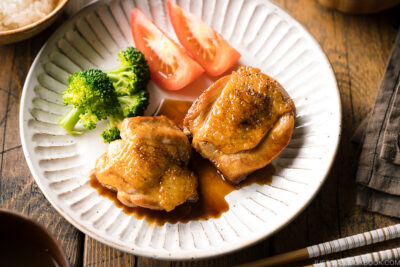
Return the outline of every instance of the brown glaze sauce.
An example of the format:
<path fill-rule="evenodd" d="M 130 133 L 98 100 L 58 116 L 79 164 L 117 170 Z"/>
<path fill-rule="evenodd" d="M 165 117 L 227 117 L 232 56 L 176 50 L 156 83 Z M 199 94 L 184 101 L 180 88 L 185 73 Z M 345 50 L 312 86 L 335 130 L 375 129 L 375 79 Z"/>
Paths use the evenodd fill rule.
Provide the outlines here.
<path fill-rule="evenodd" d="M 191 220 L 206 220 L 210 218 L 218 218 L 223 213 L 229 210 L 229 206 L 225 199 L 226 195 L 233 191 L 255 183 L 262 185 L 271 183 L 273 175 L 275 171 L 273 165 L 269 165 L 249 175 L 243 182 L 238 185 L 233 185 L 226 182 L 213 165 L 207 160 L 201 157 L 197 152 L 193 151 L 192 157 L 190 163 L 190 168 L 199 176 L 199 185 L 198 189 L 199 195 L 199 200 L 194 203 L 185 203 L 177 207 L 171 212 L 153 210 L 137 207 L 132 208 L 124 205 L 118 200 L 116 192 L 103 187 L 97 180 L 94 173 L 91 176 L 90 184 L 94 188 L 102 195 L 114 201 L 117 207 L 122 208 L 126 214 L 133 215 L 139 219 L 144 218 L 150 224 L 156 223 L 161 226 L 167 222 L 172 223 L 183 222 L 187 222 Z M 178 126 L 182 127 L 183 120 L 192 103 L 193 102 L 165 99 L 157 115 L 164 115 L 174 121 Z"/>

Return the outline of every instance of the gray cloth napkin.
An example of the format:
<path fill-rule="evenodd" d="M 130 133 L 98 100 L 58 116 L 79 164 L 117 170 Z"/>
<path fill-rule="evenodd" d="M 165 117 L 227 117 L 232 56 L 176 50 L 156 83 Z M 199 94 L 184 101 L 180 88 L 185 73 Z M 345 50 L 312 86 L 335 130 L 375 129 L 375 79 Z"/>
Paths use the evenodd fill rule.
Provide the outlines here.
<path fill-rule="evenodd" d="M 394 94 L 394 100 L 390 111 L 388 120 L 385 128 L 383 142 L 380 153 L 380 158 L 384 159 L 400 166 L 400 84 L 399 82 L 395 90 L 396 90 Z M 400 66 L 400 57 L 397 63 Z"/>
<path fill-rule="evenodd" d="M 371 113 L 361 125 L 353 137 L 353 141 L 357 142 L 361 144 L 361 150 L 356 178 L 358 185 L 358 192 L 357 203 L 370 211 L 378 212 L 386 215 L 400 217 L 400 153 L 399 144 L 400 122 L 400 91 L 399 87 L 400 67 L 400 31 L 399 31 L 377 95 L 375 105 Z"/>

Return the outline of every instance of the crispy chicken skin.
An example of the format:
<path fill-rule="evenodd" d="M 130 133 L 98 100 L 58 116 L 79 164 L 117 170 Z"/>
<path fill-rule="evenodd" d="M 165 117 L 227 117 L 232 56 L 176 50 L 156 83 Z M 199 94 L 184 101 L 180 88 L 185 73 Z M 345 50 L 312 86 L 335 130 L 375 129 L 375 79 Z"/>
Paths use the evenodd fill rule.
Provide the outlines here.
<path fill-rule="evenodd" d="M 193 135 L 192 146 L 205 158 L 209 159 L 230 183 L 238 183 L 245 178 L 248 174 L 269 164 L 288 144 L 292 135 L 294 127 L 295 107 L 293 102 L 287 93 L 279 83 L 256 68 L 241 66 L 237 71 L 221 78 L 203 92 L 191 107 L 184 120 L 184 133 Z"/>
<path fill-rule="evenodd" d="M 104 186 L 117 192 L 117 198 L 124 204 L 131 207 L 139 206 L 151 209 L 171 211 L 177 206 L 189 200 L 194 201 L 198 199 L 197 190 L 198 178 L 188 167 L 191 151 L 191 147 L 187 137 L 171 120 L 164 116 L 156 117 L 142 117 L 126 118 L 119 126 L 122 139 L 110 143 L 107 152 L 96 161 L 95 173 L 98 181 Z"/>

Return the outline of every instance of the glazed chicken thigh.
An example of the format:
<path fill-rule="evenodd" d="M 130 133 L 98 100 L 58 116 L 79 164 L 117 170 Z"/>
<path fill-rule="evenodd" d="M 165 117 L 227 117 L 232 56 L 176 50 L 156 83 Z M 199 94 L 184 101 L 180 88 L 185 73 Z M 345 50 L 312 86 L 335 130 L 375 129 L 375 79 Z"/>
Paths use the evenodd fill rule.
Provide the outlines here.
<path fill-rule="evenodd" d="M 189 200 L 193 201 L 197 200 L 197 177 L 188 167 L 191 151 L 191 147 L 185 134 L 170 120 L 164 116 L 156 117 L 138 117 L 125 119 L 119 126 L 122 139 L 112 142 L 109 146 L 107 152 L 96 161 L 95 173 L 98 181 L 104 186 L 117 192 L 117 198 L 124 204 L 131 207 L 138 206 L 153 209 L 171 211 L 177 206 Z"/>
<path fill-rule="evenodd" d="M 193 135 L 192 146 L 205 158 L 209 159 L 230 183 L 238 183 L 245 178 L 248 174 L 269 164 L 289 143 L 294 127 L 295 107 L 293 102 L 287 93 L 279 83 L 270 77 L 260 72 L 260 70 L 252 67 L 242 66 L 237 71 L 218 80 L 205 91 L 190 108 L 184 120 L 185 133 Z"/>

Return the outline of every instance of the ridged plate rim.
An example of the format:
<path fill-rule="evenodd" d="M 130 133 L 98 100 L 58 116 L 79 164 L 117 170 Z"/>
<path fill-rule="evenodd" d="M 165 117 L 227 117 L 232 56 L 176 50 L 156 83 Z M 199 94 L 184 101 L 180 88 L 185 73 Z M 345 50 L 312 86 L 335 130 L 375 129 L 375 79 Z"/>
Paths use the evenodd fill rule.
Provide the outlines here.
<path fill-rule="evenodd" d="M 93 238 L 101 242 L 126 252 L 141 256 L 151 257 L 160 259 L 175 260 L 186 260 L 206 258 L 226 254 L 254 244 L 270 236 L 287 225 L 299 215 L 309 204 L 318 192 L 326 178 L 336 156 L 340 139 L 342 114 L 341 109 L 340 95 L 333 70 L 328 59 L 319 44 L 309 32 L 283 9 L 273 2 L 265 1 L 265 5 L 272 5 L 278 15 L 284 17 L 286 21 L 289 21 L 302 31 L 307 40 L 312 42 L 314 46 L 318 51 L 313 51 L 322 56 L 324 62 L 328 68 L 333 82 L 336 89 L 336 94 L 338 123 L 335 133 L 331 136 L 336 138 L 335 143 L 331 145 L 334 146 L 333 152 L 330 156 L 328 166 L 324 171 L 322 176 L 318 177 L 318 183 L 313 192 L 304 203 L 297 211 L 286 218 L 280 225 L 244 242 L 231 243 L 222 249 L 216 250 L 211 247 L 209 249 L 192 251 L 179 251 L 179 255 L 158 248 L 155 252 L 153 248 L 133 247 L 127 247 L 118 243 L 113 242 L 90 230 L 58 206 L 51 194 L 42 182 L 42 178 L 34 167 L 29 150 L 29 145 L 26 126 L 28 128 L 26 114 L 30 114 L 26 104 L 27 98 L 26 96 L 29 85 L 26 81 L 24 85 L 21 100 L 20 113 L 19 118 L 20 134 L 23 151 L 28 165 L 36 182 L 41 190 L 48 200 L 57 211 L 72 224 L 81 231 Z M 99 0 L 91 3 L 79 12 L 67 20 L 64 24 L 60 26 L 56 32 L 63 30 L 68 22 L 77 18 L 83 12 L 94 4 L 105 3 L 110 2 L 107 0 Z M 25 80 L 30 81 L 32 77 L 34 68 L 39 62 L 41 56 L 49 41 L 47 41 L 40 50 L 35 59 Z"/>

